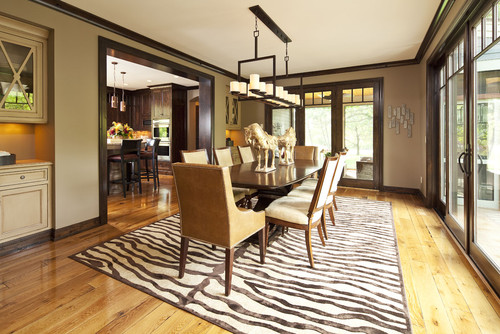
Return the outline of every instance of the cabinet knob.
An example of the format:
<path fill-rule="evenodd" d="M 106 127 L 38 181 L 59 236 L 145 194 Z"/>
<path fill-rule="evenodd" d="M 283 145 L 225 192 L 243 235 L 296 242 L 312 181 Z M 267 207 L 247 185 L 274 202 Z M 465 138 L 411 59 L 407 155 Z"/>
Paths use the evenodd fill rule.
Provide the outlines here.
<path fill-rule="evenodd" d="M 25 178 L 25 175 L 21 175 L 20 178 L 22 180 L 26 179 Z"/>

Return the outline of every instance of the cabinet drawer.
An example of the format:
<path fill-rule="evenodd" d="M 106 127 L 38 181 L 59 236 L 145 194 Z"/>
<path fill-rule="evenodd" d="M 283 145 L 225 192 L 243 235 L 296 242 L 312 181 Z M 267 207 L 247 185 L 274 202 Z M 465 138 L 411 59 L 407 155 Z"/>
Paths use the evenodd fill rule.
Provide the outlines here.
<path fill-rule="evenodd" d="M 48 181 L 48 168 L 43 168 L 41 169 L 34 169 L 20 170 L 13 172 L 9 172 L 0 174 L 0 186 L 16 185 L 20 185 L 34 182 L 43 181 Z"/>

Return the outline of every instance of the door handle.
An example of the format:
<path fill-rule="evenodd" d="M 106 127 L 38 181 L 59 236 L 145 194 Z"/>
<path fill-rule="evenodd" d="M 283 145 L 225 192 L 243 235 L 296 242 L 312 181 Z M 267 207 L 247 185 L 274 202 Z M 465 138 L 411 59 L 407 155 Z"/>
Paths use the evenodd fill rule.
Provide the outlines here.
<path fill-rule="evenodd" d="M 462 164 L 462 157 L 467 154 L 466 153 L 465 151 L 461 153 L 458 158 L 458 162 L 460 169 L 464 174 L 466 173 Z"/>

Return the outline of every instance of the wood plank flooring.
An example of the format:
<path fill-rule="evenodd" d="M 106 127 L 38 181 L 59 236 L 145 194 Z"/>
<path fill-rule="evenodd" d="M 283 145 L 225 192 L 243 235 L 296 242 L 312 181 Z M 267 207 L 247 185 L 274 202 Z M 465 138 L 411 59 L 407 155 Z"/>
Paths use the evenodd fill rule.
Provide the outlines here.
<path fill-rule="evenodd" d="M 119 194 L 109 197 L 109 224 L 54 242 L 49 242 L 21 252 L 0 257 L 0 333 L 18 332 L 23 333 L 217 333 L 225 331 L 209 323 L 95 271 L 68 258 L 72 254 L 175 213 L 179 210 L 171 176 L 161 176 L 161 190 L 154 192 L 151 184 L 145 184 L 143 194 L 128 195 L 126 201 Z M 500 333 L 500 306 L 497 298 L 490 293 L 457 249 L 434 212 L 424 207 L 421 200 L 416 196 L 340 187 L 338 195 L 388 201 L 392 203 L 406 290 L 414 333 Z"/>

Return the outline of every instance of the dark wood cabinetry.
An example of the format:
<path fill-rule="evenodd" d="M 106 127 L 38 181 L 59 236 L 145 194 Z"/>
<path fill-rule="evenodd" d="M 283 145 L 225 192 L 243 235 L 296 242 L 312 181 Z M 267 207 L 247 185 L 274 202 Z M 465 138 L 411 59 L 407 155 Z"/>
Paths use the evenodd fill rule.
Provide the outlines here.
<path fill-rule="evenodd" d="M 150 89 L 143 89 L 132 92 L 132 107 L 131 107 L 133 122 L 133 126 L 134 130 L 141 131 L 152 131 L 152 126 L 151 119 L 152 121 L 151 108 L 151 93 Z"/>
<path fill-rule="evenodd" d="M 172 111 L 171 124 L 172 134 L 170 156 L 172 162 L 180 162 L 181 160 L 180 150 L 184 150 L 187 149 L 187 119 L 188 115 L 187 110 L 187 91 L 186 87 L 171 84 L 171 91 L 172 100 L 171 105 Z"/>

